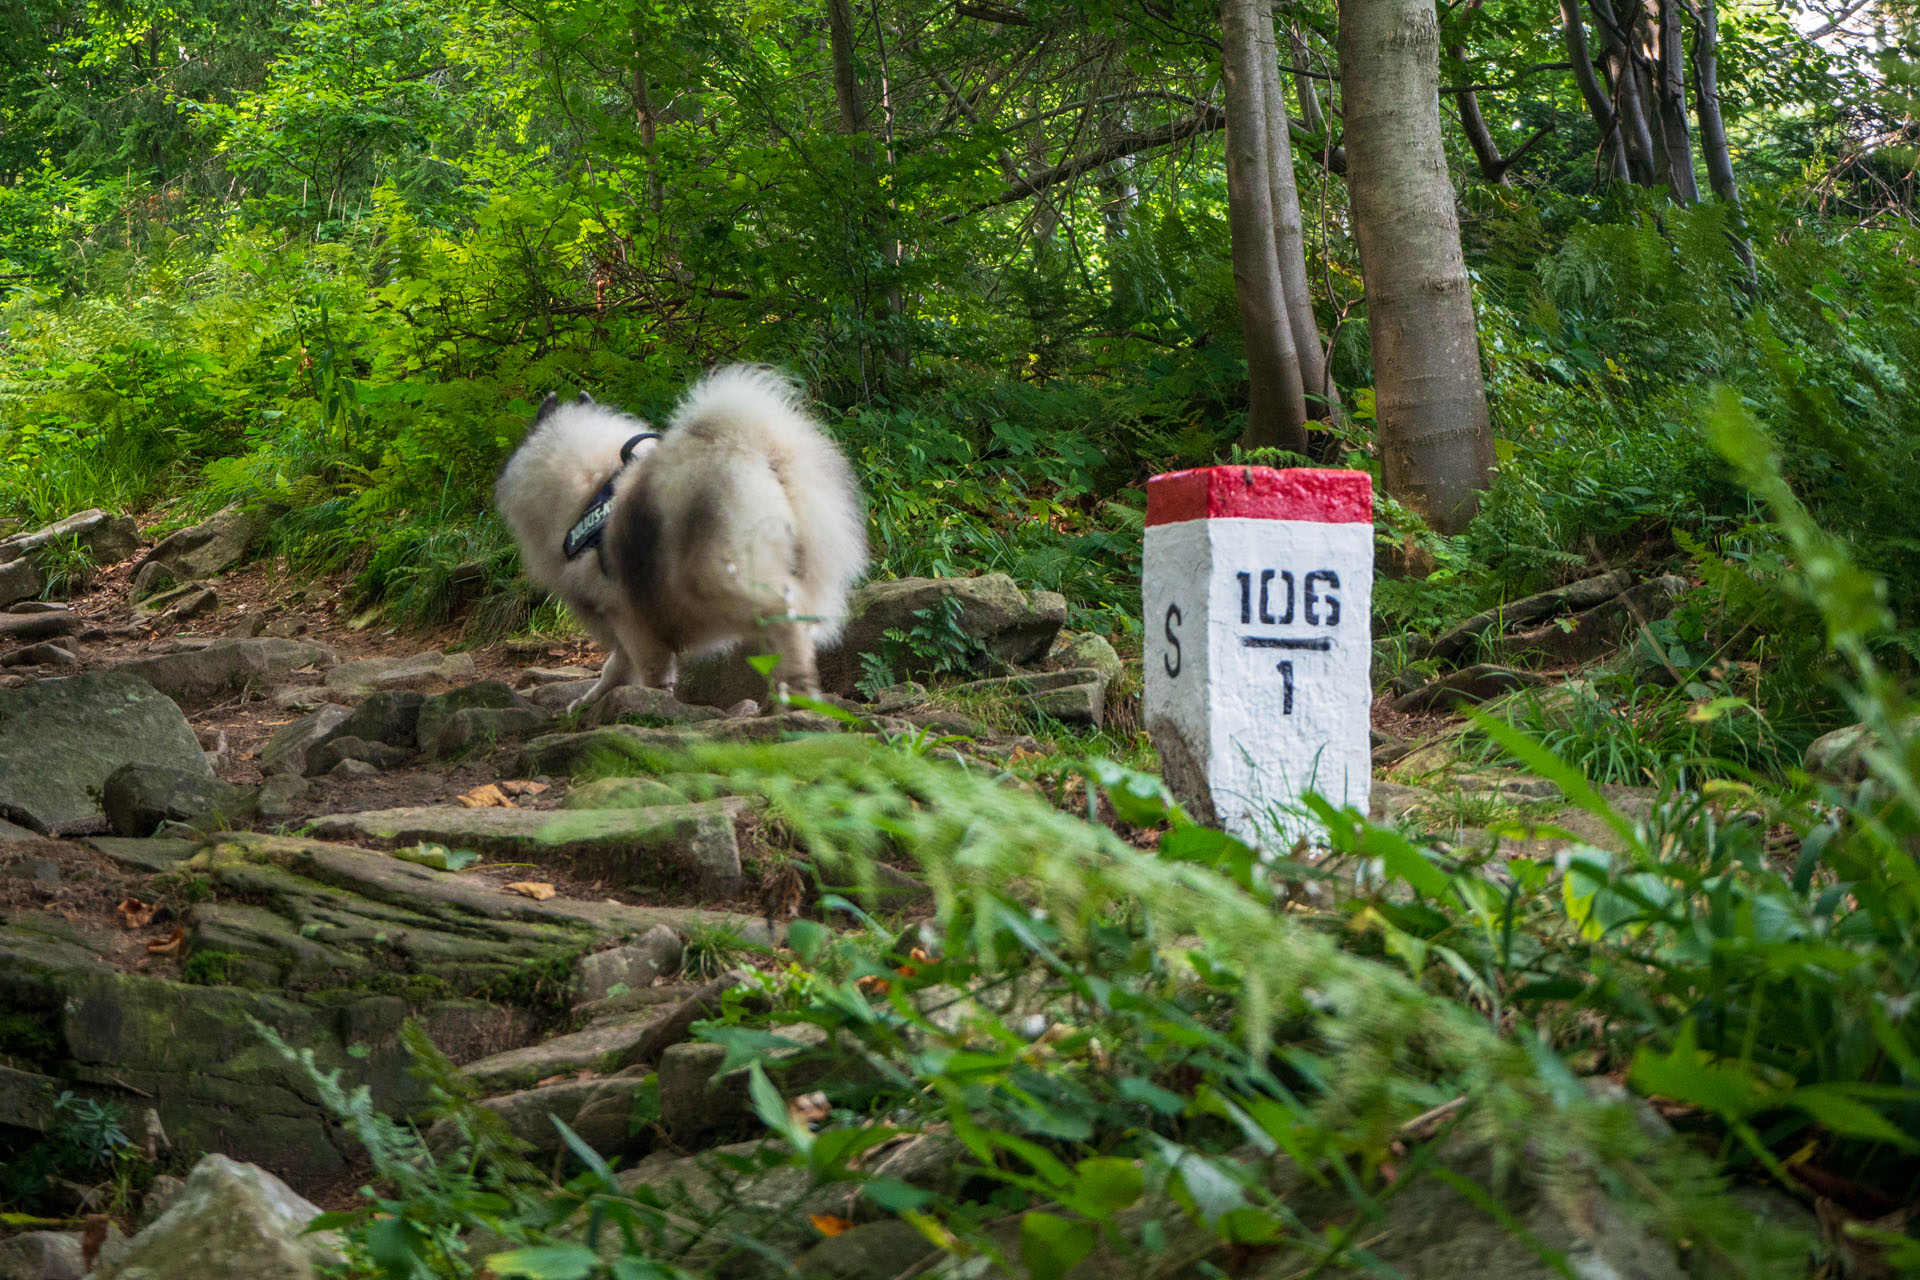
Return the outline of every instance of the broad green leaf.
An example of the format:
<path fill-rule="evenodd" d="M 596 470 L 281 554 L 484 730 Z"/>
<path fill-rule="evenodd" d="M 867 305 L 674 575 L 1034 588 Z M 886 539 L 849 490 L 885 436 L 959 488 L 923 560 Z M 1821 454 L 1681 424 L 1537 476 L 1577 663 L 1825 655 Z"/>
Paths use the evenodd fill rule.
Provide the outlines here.
<path fill-rule="evenodd" d="M 1697 1047 L 1695 1025 L 1690 1021 L 1683 1023 L 1672 1050 L 1664 1054 L 1645 1044 L 1636 1053 L 1629 1072 L 1629 1082 L 1644 1093 L 1657 1094 L 1699 1106 L 1727 1119 L 1741 1119 L 1761 1107 L 1769 1091 L 1754 1076 L 1724 1061 L 1716 1061 Z"/>
<path fill-rule="evenodd" d="M 1092 1223 L 1071 1220 L 1040 1210 L 1032 1210 L 1023 1216 L 1020 1232 L 1020 1255 L 1033 1280 L 1058 1280 L 1091 1252 L 1097 1240 L 1096 1230 Z"/>
<path fill-rule="evenodd" d="M 1850 1092 L 1846 1084 L 1818 1084 L 1795 1089 L 1780 1100 L 1803 1111 L 1831 1131 L 1842 1136 L 1884 1143 L 1909 1151 L 1920 1150 L 1920 1142 Z"/>
<path fill-rule="evenodd" d="M 567 1243 L 529 1246 L 490 1255 L 486 1259 L 486 1267 L 505 1280 L 516 1275 L 536 1280 L 574 1280 L 589 1275 L 599 1263 L 598 1254 L 583 1245 Z"/>
<path fill-rule="evenodd" d="M 1095 1220 L 1104 1219 L 1136 1202 L 1144 1191 L 1144 1176 L 1134 1160 L 1116 1157 L 1091 1157 L 1081 1160 L 1074 1168 L 1074 1186 L 1069 1198 L 1071 1206 Z"/>

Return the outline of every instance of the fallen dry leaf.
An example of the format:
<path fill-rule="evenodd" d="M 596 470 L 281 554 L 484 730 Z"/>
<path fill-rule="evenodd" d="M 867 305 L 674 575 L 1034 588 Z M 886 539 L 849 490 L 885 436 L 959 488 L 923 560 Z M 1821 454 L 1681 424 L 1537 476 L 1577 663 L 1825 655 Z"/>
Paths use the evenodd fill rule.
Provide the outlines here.
<path fill-rule="evenodd" d="M 822 1235 L 830 1237 L 837 1236 L 849 1230 L 855 1225 L 851 1220 L 831 1214 L 814 1214 L 809 1216 L 812 1224 Z"/>
<path fill-rule="evenodd" d="M 173 956 L 183 954 L 186 934 L 183 927 L 176 927 L 170 934 L 163 938 L 151 939 L 146 942 L 146 950 L 149 955 L 160 955 Z"/>
<path fill-rule="evenodd" d="M 456 797 L 459 804 L 471 808 L 494 807 L 517 808 L 497 783 L 486 783 Z"/>
<path fill-rule="evenodd" d="M 502 780 L 496 784 L 502 792 L 510 796 L 525 796 L 541 794 L 549 789 L 549 784 L 531 780 Z"/>
<path fill-rule="evenodd" d="M 786 1104 L 790 1120 L 797 1125 L 803 1125 L 810 1128 L 825 1122 L 830 1117 L 830 1104 L 826 1094 L 820 1090 L 790 1098 Z"/>
<path fill-rule="evenodd" d="M 155 913 L 155 906 L 130 896 L 121 900 L 116 907 L 122 928 L 131 930 L 143 928 L 150 924 Z"/>
<path fill-rule="evenodd" d="M 552 884 L 544 882 L 512 882 L 503 886 L 506 891 L 516 893 L 537 900 L 545 901 L 556 896 L 556 891 Z"/>
<path fill-rule="evenodd" d="M 109 1216 L 105 1214 L 87 1214 L 85 1218 L 85 1222 L 81 1245 L 83 1268 L 90 1271 L 101 1247 L 105 1243 L 110 1222 Z"/>

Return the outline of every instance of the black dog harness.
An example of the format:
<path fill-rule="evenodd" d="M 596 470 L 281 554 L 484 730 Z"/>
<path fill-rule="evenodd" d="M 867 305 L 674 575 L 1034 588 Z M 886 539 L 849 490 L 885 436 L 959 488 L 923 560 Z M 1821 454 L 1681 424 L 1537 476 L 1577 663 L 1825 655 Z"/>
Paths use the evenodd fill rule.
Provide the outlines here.
<path fill-rule="evenodd" d="M 563 542 L 563 553 L 568 560 L 576 559 L 591 547 L 600 556 L 604 570 L 604 554 L 601 550 L 602 538 L 614 499 L 614 491 L 617 480 L 631 460 L 633 450 L 643 441 L 660 439 L 660 433 L 648 431 L 636 434 L 626 441 L 621 448 L 621 468 L 606 480 L 596 493 L 581 516 L 568 531 Z"/>

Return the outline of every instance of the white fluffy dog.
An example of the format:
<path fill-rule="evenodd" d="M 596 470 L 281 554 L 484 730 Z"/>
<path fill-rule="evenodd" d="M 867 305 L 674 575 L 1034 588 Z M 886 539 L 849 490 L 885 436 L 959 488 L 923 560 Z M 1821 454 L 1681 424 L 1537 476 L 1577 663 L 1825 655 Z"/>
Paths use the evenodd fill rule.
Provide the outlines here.
<path fill-rule="evenodd" d="M 652 433 L 645 422 L 582 397 L 567 404 L 550 395 L 496 483 L 496 505 L 518 543 L 528 577 L 564 600 L 609 654 L 597 683 L 573 707 L 589 705 L 623 682 L 670 689 L 677 656 L 741 641 L 781 659 L 773 674 L 782 689 L 818 695 L 815 647 L 838 636 L 850 590 L 867 565 L 862 499 L 848 463 L 805 410 L 795 385 L 769 369 L 736 365 L 710 374 L 691 387 L 663 433 Z"/>

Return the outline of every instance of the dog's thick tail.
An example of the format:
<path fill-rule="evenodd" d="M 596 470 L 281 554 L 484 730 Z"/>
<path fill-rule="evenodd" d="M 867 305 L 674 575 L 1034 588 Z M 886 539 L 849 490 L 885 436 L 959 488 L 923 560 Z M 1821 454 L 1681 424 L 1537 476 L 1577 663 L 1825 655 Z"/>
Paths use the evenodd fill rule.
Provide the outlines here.
<path fill-rule="evenodd" d="M 692 387 L 673 416 L 659 459 L 676 452 L 674 436 L 682 436 L 711 466 L 735 468 L 737 474 L 766 466 L 779 487 L 791 517 L 795 552 L 792 606 L 817 620 L 821 639 L 837 633 L 846 595 L 864 571 L 867 560 L 864 513 L 858 485 L 845 458 L 806 410 L 798 388 L 782 375 L 765 367 L 733 366 L 714 371 Z"/>

